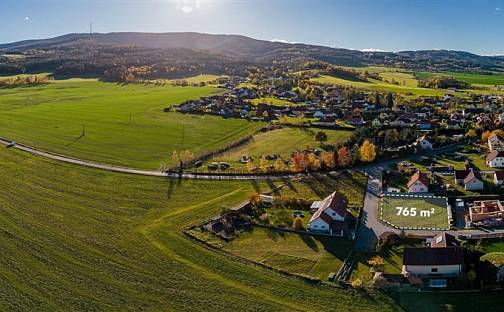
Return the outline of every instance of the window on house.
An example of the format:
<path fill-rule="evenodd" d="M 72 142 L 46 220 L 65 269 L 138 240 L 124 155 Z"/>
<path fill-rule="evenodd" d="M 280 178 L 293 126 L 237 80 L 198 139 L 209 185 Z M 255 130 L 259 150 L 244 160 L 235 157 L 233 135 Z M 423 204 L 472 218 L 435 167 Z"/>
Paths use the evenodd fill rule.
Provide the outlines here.
<path fill-rule="evenodd" d="M 438 268 L 432 268 L 431 271 L 433 273 L 437 273 L 438 272 Z"/>

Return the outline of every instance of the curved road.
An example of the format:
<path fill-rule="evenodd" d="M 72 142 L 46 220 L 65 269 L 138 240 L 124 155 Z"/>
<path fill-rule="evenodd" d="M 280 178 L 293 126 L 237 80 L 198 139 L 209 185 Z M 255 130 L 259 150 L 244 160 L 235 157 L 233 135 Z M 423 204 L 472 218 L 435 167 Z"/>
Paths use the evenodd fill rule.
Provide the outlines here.
<path fill-rule="evenodd" d="M 2 138 L 0 138 L 0 144 L 36 155 L 51 159 L 76 165 L 99 169 L 121 173 L 160 177 L 168 177 L 190 179 L 221 180 L 270 180 L 291 179 L 303 176 L 303 174 L 272 175 L 244 176 L 205 175 L 186 173 L 170 173 L 161 171 L 147 170 L 116 166 L 108 164 L 104 164 L 75 158 L 41 150 L 33 147 L 18 143 L 13 144 L 13 141 Z"/>

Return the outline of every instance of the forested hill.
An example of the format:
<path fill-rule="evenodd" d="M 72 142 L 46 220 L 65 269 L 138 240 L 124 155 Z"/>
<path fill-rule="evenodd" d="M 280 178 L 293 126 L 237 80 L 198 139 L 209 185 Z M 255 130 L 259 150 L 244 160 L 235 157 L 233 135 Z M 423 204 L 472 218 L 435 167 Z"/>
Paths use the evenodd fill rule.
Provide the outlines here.
<path fill-rule="evenodd" d="M 163 63 L 177 63 L 199 67 L 203 61 L 208 63 L 209 71 L 220 72 L 240 70 L 243 66 L 280 64 L 290 66 L 307 61 L 318 61 L 347 66 L 382 65 L 409 69 L 433 71 L 504 71 L 504 57 L 482 56 L 466 52 L 441 50 L 390 52 L 364 52 L 353 50 L 303 44 L 293 44 L 265 41 L 237 35 L 216 35 L 196 33 L 124 33 L 71 34 L 48 39 L 30 40 L 0 45 L 0 73 L 15 73 L 22 71 L 59 70 L 75 66 L 72 62 L 80 62 L 83 70 L 89 70 L 91 74 L 103 73 L 106 68 L 105 61 L 120 66 L 139 66 Z M 16 53 L 24 57 L 7 57 Z"/>

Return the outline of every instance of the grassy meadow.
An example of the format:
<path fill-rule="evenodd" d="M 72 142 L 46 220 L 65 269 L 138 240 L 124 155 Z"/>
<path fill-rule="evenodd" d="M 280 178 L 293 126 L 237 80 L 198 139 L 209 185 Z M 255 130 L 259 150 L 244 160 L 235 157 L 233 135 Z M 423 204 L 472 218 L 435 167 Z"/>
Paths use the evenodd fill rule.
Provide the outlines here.
<path fill-rule="evenodd" d="M 163 112 L 164 108 L 192 99 L 217 93 L 219 89 L 212 87 L 183 87 L 142 85 L 136 84 L 122 85 L 82 79 L 75 80 L 71 79 L 41 86 L 0 89 L 0 136 L 50 151 L 88 160 L 119 165 L 150 169 L 158 169 L 163 162 L 170 162 L 172 151 L 191 150 L 195 155 L 222 147 L 244 136 L 255 132 L 262 124 L 235 119 L 225 119 L 213 116 L 198 116 Z M 85 136 L 81 135 L 85 127 Z"/>
<path fill-rule="evenodd" d="M 504 73 L 486 74 L 469 73 L 449 72 L 438 73 L 424 72 L 418 72 L 414 74 L 420 79 L 427 79 L 434 76 L 440 75 L 444 75 L 451 76 L 458 80 L 467 82 L 471 84 L 478 85 L 491 86 L 500 85 L 504 85 Z"/>
<path fill-rule="evenodd" d="M 332 130 L 323 130 L 312 128 L 282 128 L 266 132 L 262 132 L 254 135 L 253 139 L 246 144 L 216 157 L 210 161 L 225 161 L 230 163 L 235 168 L 246 169 L 246 165 L 239 162 L 241 156 L 250 156 L 254 158 L 254 165 L 259 166 L 261 155 L 278 154 L 284 159 L 290 159 L 292 153 L 298 150 L 303 150 L 307 148 L 317 148 L 322 149 L 319 142 L 315 141 L 315 135 L 317 131 L 322 131 L 327 134 L 327 140 L 323 144 L 332 145 L 343 143 L 352 135 L 352 131 Z M 274 160 L 269 162 L 273 164 Z"/>
<path fill-rule="evenodd" d="M 266 190 L 271 186 L 266 183 L 215 181 L 168 180 L 158 178 L 123 175 L 58 163 L 14 150 L 2 148 L 0 152 L 0 231 L 1 256 L 0 267 L 0 310 L 94 310 L 135 311 L 186 310 L 190 306 L 192 311 L 226 310 L 255 311 L 388 311 L 400 310 L 388 296 L 372 291 L 354 291 L 349 289 L 314 286 L 295 278 L 286 277 L 266 269 L 242 263 L 224 254 L 214 252 L 188 239 L 179 230 L 214 215 L 223 208 L 244 200 L 253 190 Z"/>

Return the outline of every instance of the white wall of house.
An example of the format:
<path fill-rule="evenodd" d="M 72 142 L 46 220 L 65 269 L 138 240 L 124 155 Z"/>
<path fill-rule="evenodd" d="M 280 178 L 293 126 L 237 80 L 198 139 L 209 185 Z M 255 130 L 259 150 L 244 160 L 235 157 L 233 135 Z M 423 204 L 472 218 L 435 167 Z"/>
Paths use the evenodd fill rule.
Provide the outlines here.
<path fill-rule="evenodd" d="M 334 220 L 337 221 L 343 221 L 345 220 L 344 216 L 339 215 L 339 214 L 332 209 L 331 208 L 327 208 L 323 211 L 327 214 Z"/>
<path fill-rule="evenodd" d="M 504 183 L 504 181 L 502 180 L 498 180 L 496 176 L 494 174 L 494 181 L 495 185 L 503 185 Z"/>
<path fill-rule="evenodd" d="M 451 275 L 457 275 L 461 274 L 462 270 L 462 265 L 441 265 L 427 266 L 407 265 L 403 265 L 402 270 L 402 275 L 415 275 L 426 276 L 434 274 Z"/>
<path fill-rule="evenodd" d="M 429 141 L 425 140 L 420 140 L 419 143 L 420 148 L 424 150 L 432 150 L 433 148 L 432 144 Z"/>
<path fill-rule="evenodd" d="M 488 166 L 493 168 L 504 167 L 504 157 L 496 157 L 495 159 L 486 162 Z"/>
<path fill-rule="evenodd" d="M 309 230 L 312 231 L 324 232 L 328 232 L 330 231 L 329 224 L 328 224 L 323 220 L 320 217 L 309 223 Z"/>
<path fill-rule="evenodd" d="M 411 193 L 427 193 L 428 191 L 428 187 L 421 182 L 420 181 L 416 181 L 414 184 L 409 187 L 408 191 Z"/>
<path fill-rule="evenodd" d="M 469 182 L 465 184 L 465 189 L 468 190 L 482 190 L 484 189 L 484 185 L 483 181 L 478 180 L 474 179 Z"/>

